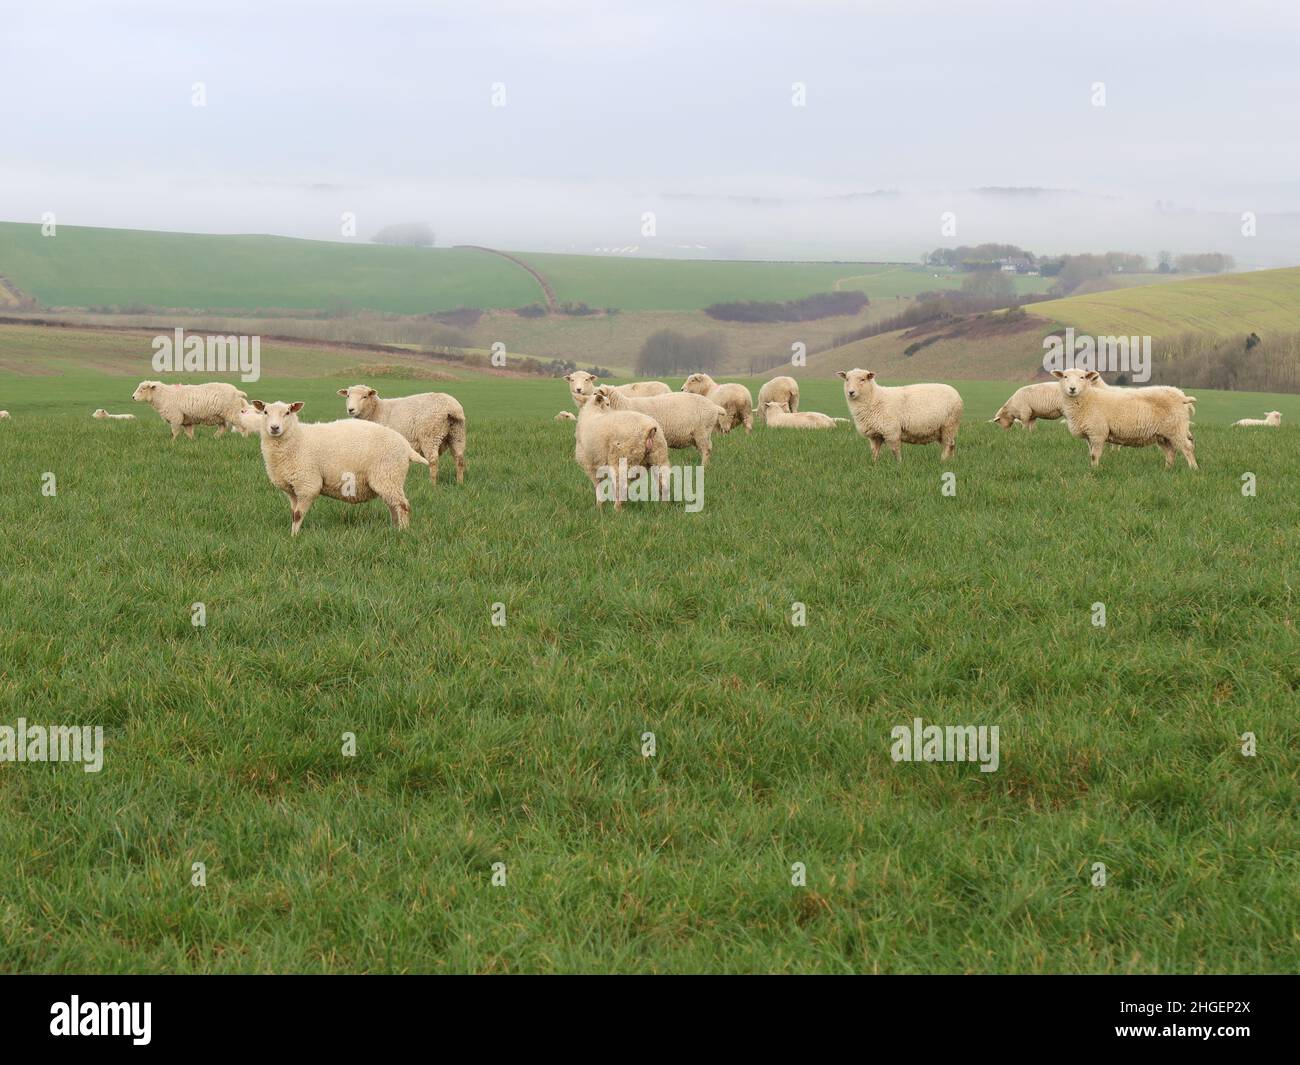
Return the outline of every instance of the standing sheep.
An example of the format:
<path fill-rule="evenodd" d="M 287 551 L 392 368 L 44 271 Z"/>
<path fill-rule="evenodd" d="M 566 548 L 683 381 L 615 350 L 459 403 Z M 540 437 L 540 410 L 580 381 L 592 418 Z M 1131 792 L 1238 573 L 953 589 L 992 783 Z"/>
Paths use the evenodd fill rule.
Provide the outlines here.
<path fill-rule="evenodd" d="M 1233 427 L 1269 426 L 1274 427 L 1280 426 L 1282 417 L 1281 412 L 1277 411 L 1267 412 L 1264 419 L 1252 419 L 1248 418 L 1239 420 L 1233 423 Z"/>
<path fill-rule="evenodd" d="M 699 452 L 702 465 L 707 465 L 711 452 L 711 435 L 717 428 L 726 412 L 706 398 L 692 394 L 673 393 L 645 398 L 628 397 L 607 386 L 600 386 L 593 395 L 605 397 L 605 405 L 614 411 L 630 410 L 648 414 L 660 425 L 664 441 L 669 448 L 695 447 Z"/>
<path fill-rule="evenodd" d="M 134 401 L 148 403 L 171 428 L 174 442 L 183 428 L 188 438 L 193 439 L 195 425 L 217 425 L 216 438 L 224 435 L 228 428 L 239 428 L 239 412 L 246 404 L 248 395 L 229 384 L 217 381 L 196 385 L 177 384 L 166 385 L 158 381 L 142 381 L 131 396 Z"/>
<path fill-rule="evenodd" d="M 703 373 L 693 373 L 686 378 L 681 391 L 704 396 L 726 410 L 730 416 L 730 428 L 740 424 L 744 425 L 747 432 L 752 431 L 752 398 L 747 388 L 737 383 L 717 384 L 710 375 Z"/>
<path fill-rule="evenodd" d="M 843 380 L 847 404 L 856 428 L 871 444 L 873 462 L 878 459 L 882 445 L 886 444 L 901 463 L 901 443 L 924 444 L 940 441 L 942 459 L 953 456 L 964 404 L 958 392 L 947 384 L 930 383 L 890 387 L 877 385 L 875 372 L 856 369 L 837 372 Z"/>
<path fill-rule="evenodd" d="M 627 495 L 626 470 L 639 468 L 658 478 L 660 501 L 669 498 L 668 450 L 658 423 L 647 414 L 630 410 L 615 411 L 610 408 L 608 395 L 593 394 L 583 406 L 578 417 L 575 438 L 575 459 L 587 474 L 594 488 L 598 511 L 604 503 L 602 491 L 608 492 L 609 477 L 615 477 L 614 494 L 616 511 L 620 509 Z"/>
<path fill-rule="evenodd" d="M 297 416 L 304 404 L 254 401 L 253 405 L 260 415 L 261 449 L 269 479 L 288 497 L 292 512 L 291 534 L 296 536 L 314 501 L 321 495 L 351 503 L 361 503 L 381 496 L 389 508 L 391 520 L 399 529 L 408 527 L 410 507 L 403 488 L 410 462 L 429 464 L 401 434 L 384 426 L 362 420 L 343 420 L 326 423 L 301 423 Z"/>
<path fill-rule="evenodd" d="M 428 462 L 432 483 L 437 483 L 440 454 L 450 449 L 455 459 L 457 484 L 463 483 L 465 471 L 466 421 L 463 407 L 454 397 L 444 393 L 422 393 L 394 399 L 381 399 L 374 388 L 360 384 L 338 390 L 338 394 L 346 399 L 346 409 L 350 416 L 379 424 L 395 430 L 405 437 Z"/>
<path fill-rule="evenodd" d="M 586 371 L 575 371 L 563 376 L 568 384 L 571 396 L 577 408 L 581 409 L 596 390 L 598 377 Z M 660 381 L 643 381 L 608 387 L 622 395 L 630 397 L 644 398 L 671 393 L 669 386 Z"/>
<path fill-rule="evenodd" d="M 1056 420 L 1064 417 L 1060 389 L 1054 381 L 1032 384 L 1019 388 L 999 409 L 991 421 L 1009 430 L 1016 422 L 1020 422 L 1026 429 L 1033 430 L 1036 420 Z"/>
<path fill-rule="evenodd" d="M 764 412 L 764 422 L 768 427 L 777 428 L 821 429 L 834 429 L 837 423 L 849 423 L 849 418 L 834 418 L 818 412 L 787 412 L 782 404 L 775 401 L 769 401 Z"/>
<path fill-rule="evenodd" d="M 768 403 L 775 402 L 781 405 L 781 409 L 789 414 L 798 412 L 799 388 L 797 380 L 789 376 L 777 376 L 765 382 L 758 391 L 757 410 L 766 417 L 765 412 Z"/>
<path fill-rule="evenodd" d="M 135 420 L 135 415 L 130 413 L 120 414 L 111 414 L 102 408 L 98 408 L 93 412 L 92 417 L 99 419 L 128 420 Z"/>
<path fill-rule="evenodd" d="M 1190 419 L 1195 399 L 1172 387 L 1156 387 L 1133 389 L 1096 388 L 1095 383 L 1099 376 L 1096 371 L 1072 369 L 1053 371 L 1062 394 L 1064 411 L 1071 434 L 1088 442 L 1091 466 L 1097 467 L 1106 442 L 1131 447 L 1142 447 L 1157 443 L 1165 454 L 1167 468 L 1172 468 L 1177 453 L 1183 454 L 1190 468 L 1197 469 L 1190 429 Z"/>

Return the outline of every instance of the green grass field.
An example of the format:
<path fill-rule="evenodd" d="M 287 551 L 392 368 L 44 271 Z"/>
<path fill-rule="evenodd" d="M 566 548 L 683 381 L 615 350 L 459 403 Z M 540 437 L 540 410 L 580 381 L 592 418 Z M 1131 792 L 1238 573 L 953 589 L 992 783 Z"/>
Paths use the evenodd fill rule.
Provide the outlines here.
<path fill-rule="evenodd" d="M 1196 278 L 1131 288 L 1120 288 L 1031 305 L 1031 313 L 1094 335 L 1147 335 L 1163 338 L 1188 333 L 1238 334 L 1300 331 L 1300 267 Z"/>
<path fill-rule="evenodd" d="M 1158 450 L 1107 452 L 1097 472 L 1060 423 L 1008 434 L 986 422 L 1013 384 L 960 382 L 968 411 L 954 460 L 917 446 L 875 467 L 854 432 L 733 434 L 718 441 L 698 515 L 666 503 L 597 514 L 567 426 L 550 420 L 568 398 L 561 382 L 479 377 L 449 383 L 469 415 L 468 479 L 462 487 L 411 471 L 412 529 L 397 535 L 382 506 L 319 501 L 294 541 L 286 502 L 266 479 L 256 440 L 210 435 L 172 445 L 153 411 L 125 401 L 134 379 L 32 359 L 0 377 L 0 547 L 0 721 L 103 725 L 107 744 L 102 773 L 70 765 L 0 764 L 0 971 L 1277 972 L 1297 969 L 1297 557 L 1300 398 L 1203 393 L 1195 422 L 1200 472 L 1164 472 Z M 1001 768 L 989 774 L 970 764 L 892 762 L 890 730 L 917 717 L 929 724 L 999 726 Z M 305 378 L 272 356 L 254 397 L 306 400 L 306 419 L 339 417 L 338 377 Z M 844 414 L 838 381 L 807 380 L 802 407 Z M 1281 431 L 1232 431 L 1229 421 L 1275 407 L 1286 415 Z M 95 406 L 138 413 L 136 423 L 93 422 Z M 206 887 L 191 887 L 192 863 L 206 863 Z M 1256 474 L 1258 495 L 1241 496 L 1242 473 Z M 1258 755 L 1242 756 L 1240 735 L 1257 735 Z M 1105 888 L 1089 884 L 1095 862 L 1109 869 Z M 806 604 L 807 626 L 791 625 L 792 603 Z M 956 496 L 941 494 L 943 472 L 956 472 Z M 807 886 L 791 886 L 792 864 L 806 865 Z M 206 604 L 206 627 L 191 625 L 193 603 Z M 392 380 L 393 394 L 428 386 Z"/>

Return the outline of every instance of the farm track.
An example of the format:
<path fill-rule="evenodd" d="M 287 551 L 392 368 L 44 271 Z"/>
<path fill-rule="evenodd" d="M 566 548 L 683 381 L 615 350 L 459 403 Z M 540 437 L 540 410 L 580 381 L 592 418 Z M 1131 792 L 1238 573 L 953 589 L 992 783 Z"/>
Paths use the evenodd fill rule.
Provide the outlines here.
<path fill-rule="evenodd" d="M 456 245 L 457 248 L 480 251 L 499 256 L 519 266 L 533 276 L 542 289 L 549 313 L 557 313 L 559 304 L 556 295 L 550 283 L 538 270 L 523 260 L 506 252 L 482 246 L 470 245 Z"/>

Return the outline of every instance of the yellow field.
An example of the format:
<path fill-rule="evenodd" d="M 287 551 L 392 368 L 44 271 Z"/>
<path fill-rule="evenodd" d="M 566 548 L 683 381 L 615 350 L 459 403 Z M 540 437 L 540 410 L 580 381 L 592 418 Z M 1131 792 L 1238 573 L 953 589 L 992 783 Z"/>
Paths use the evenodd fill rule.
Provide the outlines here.
<path fill-rule="evenodd" d="M 1300 267 L 1208 277 L 1076 296 L 1032 305 L 1029 313 L 1096 335 L 1130 335 L 1171 336 L 1192 332 L 1206 332 L 1224 335 L 1254 331 L 1260 333 L 1300 330 Z"/>

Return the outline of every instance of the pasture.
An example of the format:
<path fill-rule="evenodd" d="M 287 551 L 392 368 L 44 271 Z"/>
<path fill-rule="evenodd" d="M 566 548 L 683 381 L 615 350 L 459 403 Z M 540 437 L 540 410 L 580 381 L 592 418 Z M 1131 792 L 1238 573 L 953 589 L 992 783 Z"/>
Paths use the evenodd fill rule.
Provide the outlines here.
<path fill-rule="evenodd" d="M 0 377 L 0 536 L 0 722 L 102 724 L 107 740 L 102 773 L 70 765 L 0 764 L 0 969 L 8 971 L 365 972 L 1156 972 L 1295 971 L 1297 757 L 1300 398 L 1203 393 L 1194 421 L 1200 472 L 1164 471 L 1157 449 L 1108 451 L 1096 472 L 1060 422 L 1007 433 L 986 421 L 1015 384 L 959 381 L 967 411 L 954 460 L 917 446 L 875 466 L 852 431 L 734 433 L 717 441 L 700 514 L 648 503 L 598 514 L 573 454 L 573 428 L 550 420 L 568 402 L 563 382 L 478 377 L 442 384 L 373 380 L 384 394 L 446 388 L 464 402 L 469 422 L 468 480 L 430 485 L 422 466 L 410 470 L 411 531 L 397 535 L 382 506 L 319 502 L 294 541 L 286 502 L 266 479 L 256 439 L 168 440 L 158 416 L 128 398 L 138 376 L 62 367 Z M 927 724 L 1000 726 L 1000 768 L 892 762 L 890 730 L 920 717 Z M 300 375 L 249 386 L 253 398 L 305 400 L 308 421 L 342 416 L 341 377 Z M 839 381 L 806 379 L 802 408 L 845 414 Z M 1232 419 L 1282 409 L 1282 430 L 1232 431 Z M 136 423 L 92 422 L 95 406 L 136 413 Z M 1258 755 L 1242 756 L 1240 735 L 1256 734 Z M 206 864 L 206 887 L 191 886 L 193 862 Z M 1258 494 L 1242 496 L 1242 473 L 1256 474 Z M 956 472 L 956 495 L 941 494 L 943 472 Z M 1108 867 L 1106 887 L 1090 884 L 1096 862 Z"/>

